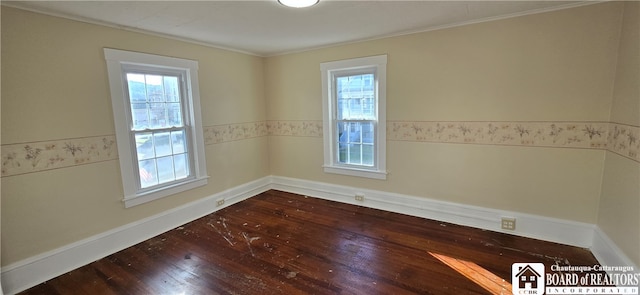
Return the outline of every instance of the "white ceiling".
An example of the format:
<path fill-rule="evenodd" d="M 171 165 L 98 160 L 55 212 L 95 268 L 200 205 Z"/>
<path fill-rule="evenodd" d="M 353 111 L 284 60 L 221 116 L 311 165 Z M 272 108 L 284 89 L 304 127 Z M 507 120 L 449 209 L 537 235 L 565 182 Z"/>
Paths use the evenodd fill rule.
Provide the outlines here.
<path fill-rule="evenodd" d="M 584 5 L 585 1 L 365 1 L 322 0 L 311 8 L 295 9 L 282 6 L 275 0 L 249 1 L 238 0 L 234 1 L 2 1 L 3 5 L 84 21 L 168 36 L 179 39 L 264 56 L 269 56 L 352 42 L 417 32 L 500 18 Z"/>

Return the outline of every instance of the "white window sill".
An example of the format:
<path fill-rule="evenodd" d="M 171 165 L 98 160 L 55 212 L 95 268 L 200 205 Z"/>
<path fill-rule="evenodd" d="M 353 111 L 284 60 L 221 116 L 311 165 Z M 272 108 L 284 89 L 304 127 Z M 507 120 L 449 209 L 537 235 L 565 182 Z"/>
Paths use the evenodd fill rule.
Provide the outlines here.
<path fill-rule="evenodd" d="M 152 191 L 141 193 L 136 195 L 125 197 L 123 201 L 125 205 L 125 208 L 128 208 L 145 203 L 168 196 L 192 189 L 202 186 L 206 185 L 208 182 L 208 176 L 198 178 L 176 184 L 172 186 L 159 188 L 160 189 Z"/>
<path fill-rule="evenodd" d="M 386 180 L 387 172 L 378 170 L 359 169 L 351 167 L 333 166 L 324 166 L 324 172 L 328 173 L 346 175 L 359 177 L 377 179 L 382 180 Z"/>

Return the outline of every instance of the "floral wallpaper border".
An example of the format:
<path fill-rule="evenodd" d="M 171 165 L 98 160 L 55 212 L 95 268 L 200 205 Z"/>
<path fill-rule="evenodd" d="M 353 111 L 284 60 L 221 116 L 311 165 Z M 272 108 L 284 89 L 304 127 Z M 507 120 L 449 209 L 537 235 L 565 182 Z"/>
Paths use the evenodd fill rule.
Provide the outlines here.
<path fill-rule="evenodd" d="M 612 152 L 628 158 L 638 162 L 640 162 L 640 127 L 616 123 L 610 123 L 609 128 L 607 149 Z"/>
<path fill-rule="evenodd" d="M 209 126 L 203 127 L 203 130 L 205 145 L 209 145 L 252 138 L 258 137 L 267 136 L 267 124 L 264 120 L 259 122 L 240 123 Z"/>
<path fill-rule="evenodd" d="M 526 122 L 522 121 L 508 122 L 492 121 L 480 122 L 468 121 L 458 122 L 388 121 L 387 126 L 387 139 L 391 141 L 402 141 L 470 144 L 520 146 L 566 148 L 599 149 L 608 150 L 640 163 L 640 127 L 616 123 L 606 122 Z"/>
<path fill-rule="evenodd" d="M 387 140 L 396 141 L 471 144 L 517 146 L 567 148 L 595 149 L 608 150 L 640 163 L 640 127 L 636 126 L 607 122 L 539 121 L 387 121 Z M 322 137 L 323 122 L 319 120 L 276 120 L 267 122 L 268 136 L 285 136 Z"/>
<path fill-rule="evenodd" d="M 246 139 L 265 136 L 289 136 L 312 137 L 322 137 L 322 121 L 302 121 L 302 120 L 287 121 L 263 121 L 246 123 L 228 124 L 203 127 L 203 131 L 206 145 Z"/>
<path fill-rule="evenodd" d="M 387 139 L 391 141 L 403 141 L 497 145 L 543 147 L 597 149 L 608 150 L 640 163 L 640 127 L 636 126 L 607 122 L 505 122 L 453 122 L 389 121 L 387 125 Z"/>
<path fill-rule="evenodd" d="M 395 121 L 388 123 L 388 139 L 400 141 L 416 141 L 454 143 L 530 146 L 545 147 L 599 148 L 606 148 L 607 143 L 608 123 L 598 122 L 409 122 Z"/>
<path fill-rule="evenodd" d="M 69 139 L 2 145 L 2 149 L 1 153 L 2 163 L 1 173 L 2 177 L 56 169 L 118 159 L 118 154 L 115 135 L 109 135 L 103 136 Z"/>
<path fill-rule="evenodd" d="M 271 136 L 290 136 L 313 137 L 323 137 L 323 120 L 318 120 L 275 120 L 273 121 L 267 121 L 268 133 Z"/>
<path fill-rule="evenodd" d="M 387 140 L 394 141 L 443 143 L 544 147 L 594 149 L 608 150 L 640 163 L 640 127 L 610 122 L 571 122 L 477 121 L 387 121 Z M 80 138 L 2 145 L 1 155 L 2 161 L 2 177 L 17 175 L 106 161 L 118 159 L 115 135 Z M 205 144 L 209 145 L 266 136 L 323 137 L 323 122 L 319 120 L 274 120 L 209 126 L 203 128 Z"/>

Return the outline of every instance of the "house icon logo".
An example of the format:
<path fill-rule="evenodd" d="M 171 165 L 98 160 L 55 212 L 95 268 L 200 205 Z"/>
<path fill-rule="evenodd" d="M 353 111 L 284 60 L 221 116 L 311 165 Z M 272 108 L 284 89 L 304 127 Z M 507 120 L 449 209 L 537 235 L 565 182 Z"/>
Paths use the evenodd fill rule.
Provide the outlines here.
<path fill-rule="evenodd" d="M 512 266 L 512 290 L 514 295 L 525 294 L 540 295 L 544 294 L 545 288 L 545 283 L 544 279 L 545 275 L 545 268 L 543 263 L 514 263 Z"/>

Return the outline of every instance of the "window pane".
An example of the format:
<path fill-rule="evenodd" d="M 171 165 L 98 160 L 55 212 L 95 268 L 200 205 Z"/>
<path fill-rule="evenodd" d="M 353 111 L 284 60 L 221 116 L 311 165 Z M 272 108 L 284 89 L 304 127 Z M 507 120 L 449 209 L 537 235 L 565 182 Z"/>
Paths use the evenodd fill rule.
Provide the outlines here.
<path fill-rule="evenodd" d="M 374 162 L 374 146 L 365 144 L 362 147 L 363 152 L 362 155 L 362 164 L 365 165 L 369 166 L 373 166 Z"/>
<path fill-rule="evenodd" d="M 341 122 L 337 125 L 339 125 L 339 129 L 341 130 L 340 140 L 338 141 L 345 143 L 349 143 L 356 142 L 358 136 L 357 132 L 354 128 L 353 129 L 354 125 L 353 123 L 345 122 Z"/>
<path fill-rule="evenodd" d="M 358 165 L 361 164 L 362 156 L 362 145 L 360 144 L 350 144 L 348 147 L 348 159 L 347 163 L 350 164 L 354 164 Z"/>
<path fill-rule="evenodd" d="M 138 160 L 143 160 L 153 158 L 155 157 L 154 150 L 153 139 L 151 133 L 141 133 L 135 135 L 136 147 Z"/>
<path fill-rule="evenodd" d="M 186 178 L 189 174 L 189 169 L 186 154 L 179 154 L 173 156 L 175 169 L 175 175 L 176 179 Z"/>
<path fill-rule="evenodd" d="M 168 120 L 168 124 L 166 124 L 170 127 L 180 127 L 183 125 L 182 118 L 182 114 L 181 107 L 180 103 L 167 103 Z"/>
<path fill-rule="evenodd" d="M 179 102 L 180 100 L 179 94 L 178 77 L 166 76 L 164 78 L 164 84 L 165 100 L 168 102 Z"/>
<path fill-rule="evenodd" d="M 365 143 L 373 144 L 375 135 L 374 130 L 374 126 L 373 122 L 363 122 L 361 126 L 362 130 L 362 142 Z"/>
<path fill-rule="evenodd" d="M 171 131 L 171 136 L 173 152 L 174 154 L 183 153 L 185 152 L 185 135 L 184 131 L 173 131 L 172 133 Z"/>
<path fill-rule="evenodd" d="M 147 97 L 148 101 L 155 102 L 164 102 L 164 91 L 162 81 L 163 81 L 162 76 L 154 75 L 145 75 L 146 88 L 147 92 Z"/>
<path fill-rule="evenodd" d="M 376 116 L 375 99 L 372 97 L 366 97 L 362 99 L 362 110 L 363 118 L 369 119 L 373 119 L 377 117 Z"/>
<path fill-rule="evenodd" d="M 175 180 L 174 170 L 173 163 L 173 158 L 174 157 L 171 156 L 167 157 L 162 157 L 157 159 L 158 175 L 158 179 L 159 183 L 163 183 Z"/>
<path fill-rule="evenodd" d="M 166 104 L 164 103 L 154 103 L 150 104 L 150 117 L 151 121 L 150 124 L 150 128 L 161 128 L 170 127 L 167 123 L 167 115 Z"/>
<path fill-rule="evenodd" d="M 163 133 L 158 133 L 154 134 L 154 140 L 156 157 L 161 157 L 166 156 L 172 154 L 170 135 L 170 133 L 168 132 L 161 132 Z"/>
<path fill-rule="evenodd" d="M 155 159 L 139 161 L 139 166 L 140 180 L 141 188 L 146 188 L 158 184 L 158 177 L 157 175 Z"/>
<path fill-rule="evenodd" d="M 146 91 L 144 75 L 140 74 L 136 74 L 128 73 L 127 76 L 129 95 L 131 103 L 140 102 L 146 102 Z"/>
<path fill-rule="evenodd" d="M 337 104 L 337 119 L 344 119 L 349 118 L 348 105 L 348 100 L 338 97 Z"/>
<path fill-rule="evenodd" d="M 149 128 L 149 124 L 148 103 L 132 103 L 131 106 L 132 115 L 133 123 L 133 130 L 143 130 Z"/>

